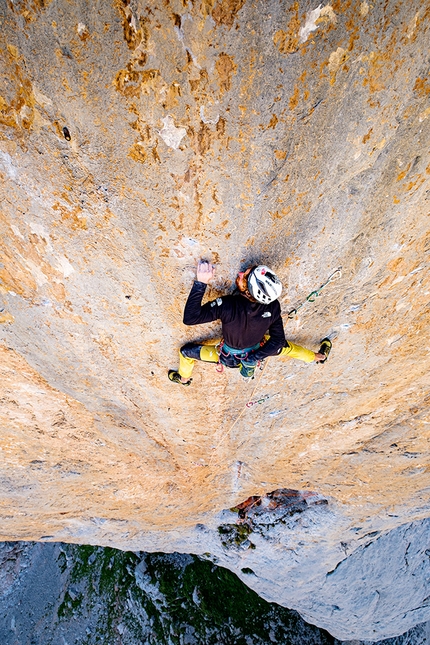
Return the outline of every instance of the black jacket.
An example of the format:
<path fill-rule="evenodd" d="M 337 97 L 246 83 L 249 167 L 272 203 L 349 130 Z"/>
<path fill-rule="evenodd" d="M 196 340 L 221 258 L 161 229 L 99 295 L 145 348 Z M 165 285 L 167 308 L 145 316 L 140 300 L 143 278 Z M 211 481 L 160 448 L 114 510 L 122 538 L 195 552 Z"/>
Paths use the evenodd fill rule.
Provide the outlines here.
<path fill-rule="evenodd" d="M 257 360 L 261 360 L 269 356 L 278 354 L 285 344 L 285 337 L 279 301 L 277 300 L 267 305 L 252 302 L 241 294 L 224 296 L 203 305 L 201 304 L 207 285 L 195 280 L 185 306 L 183 320 L 185 325 L 193 325 L 211 322 L 219 319 L 222 323 L 222 333 L 225 343 L 235 349 L 243 349 L 254 346 L 262 340 L 265 334 L 269 332 L 270 338 L 264 346 L 251 354 Z"/>

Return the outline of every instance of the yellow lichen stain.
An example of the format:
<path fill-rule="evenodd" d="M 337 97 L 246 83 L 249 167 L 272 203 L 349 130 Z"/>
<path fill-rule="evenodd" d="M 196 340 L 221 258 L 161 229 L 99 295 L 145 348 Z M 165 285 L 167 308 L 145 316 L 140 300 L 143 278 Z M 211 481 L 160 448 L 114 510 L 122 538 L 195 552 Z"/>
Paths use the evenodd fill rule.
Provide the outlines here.
<path fill-rule="evenodd" d="M 0 312 L 0 324 L 2 324 L 9 323 L 9 324 L 13 323 L 15 319 L 14 318 L 10 313 L 6 312 Z"/>
<path fill-rule="evenodd" d="M 217 192 L 215 188 L 213 188 L 212 194 L 212 198 L 214 202 L 216 205 L 220 205 L 223 203 L 221 199 L 218 196 Z"/>
<path fill-rule="evenodd" d="M 181 85 L 177 82 L 173 82 L 167 89 L 164 93 L 164 98 L 162 102 L 162 107 L 167 110 L 170 110 L 178 105 L 178 99 L 181 95 Z"/>
<path fill-rule="evenodd" d="M 396 271 L 400 264 L 404 263 L 404 258 L 402 257 L 398 257 L 400 258 L 396 258 L 387 263 L 387 268 L 391 271 Z"/>
<path fill-rule="evenodd" d="M 414 83 L 413 91 L 417 93 L 417 95 L 421 97 L 425 97 L 429 96 L 430 92 L 430 85 L 429 80 L 426 76 L 426 78 L 422 78 L 418 77 L 416 80 L 415 85 Z"/>
<path fill-rule="evenodd" d="M 325 69 L 328 65 L 328 61 L 322 61 L 319 66 L 320 70 L 319 77 L 320 79 L 324 79 L 327 78 L 327 74 L 324 73 Z"/>
<path fill-rule="evenodd" d="M 282 219 L 287 216 L 291 213 L 291 206 L 286 206 L 288 207 L 285 207 L 279 211 L 278 210 L 273 212 L 269 210 L 269 213 L 273 219 Z"/>
<path fill-rule="evenodd" d="M 9 52 L 14 59 L 18 59 L 19 57 L 19 55 L 17 47 L 11 44 L 7 44 L 7 48 Z"/>
<path fill-rule="evenodd" d="M 405 170 L 399 173 L 396 179 L 397 182 L 401 181 L 407 174 L 410 168 L 411 164 L 412 163 L 409 163 Z"/>
<path fill-rule="evenodd" d="M 419 114 L 419 121 L 421 122 L 426 119 L 430 116 L 430 107 L 428 107 L 428 108 Z"/>
<path fill-rule="evenodd" d="M 338 13 L 345 12 L 348 10 L 351 5 L 351 0 L 332 0 L 331 6 L 332 10 Z"/>
<path fill-rule="evenodd" d="M 382 63 L 383 59 L 382 55 L 372 51 L 369 56 L 369 65 L 367 77 L 363 81 L 363 86 L 368 86 L 370 93 L 378 92 L 385 89 L 384 77 L 386 76 L 386 70 Z"/>
<path fill-rule="evenodd" d="M 424 13 L 420 20 L 419 13 L 421 12 L 417 12 L 414 16 L 409 23 L 404 25 L 402 30 L 403 38 L 403 42 L 408 43 L 412 43 L 416 41 L 417 33 L 416 28 L 420 23 L 422 19 L 426 17 Z"/>
<path fill-rule="evenodd" d="M 216 130 L 218 134 L 219 138 L 221 138 L 225 136 L 226 128 L 226 120 L 222 117 L 221 116 L 216 126 Z"/>
<path fill-rule="evenodd" d="M 53 296 L 57 297 L 59 289 L 58 285 L 63 275 L 45 260 L 46 253 L 49 252 L 47 240 L 33 233 L 29 233 L 27 242 L 21 234 L 19 236 L 12 229 L 10 236 L 5 237 L 2 252 L 2 266 L 0 270 L 0 283 L 4 292 L 12 291 L 25 298 L 33 298 L 37 292 L 39 286 L 48 285 Z M 5 226 L 9 227 L 8 221 L 4 221 Z M 4 218 L 0 212 L 0 218 Z"/>
<path fill-rule="evenodd" d="M 279 150 L 275 150 L 274 153 L 277 159 L 281 160 L 285 160 L 287 156 L 287 151 Z"/>
<path fill-rule="evenodd" d="M 337 50 L 331 53 L 329 58 L 328 67 L 330 74 L 330 85 L 334 85 L 336 79 L 336 75 L 341 66 L 343 66 L 346 61 L 349 57 L 346 51 L 342 47 L 338 47 Z"/>
<path fill-rule="evenodd" d="M 59 282 L 52 282 L 51 285 L 51 290 L 55 299 L 60 302 L 64 301 L 66 296 L 66 293 L 65 288 L 63 283 Z"/>
<path fill-rule="evenodd" d="M 406 184 L 403 188 L 404 192 L 409 192 L 413 189 L 418 189 L 422 184 L 425 180 L 425 178 L 419 177 L 414 181 L 411 181 Z"/>
<path fill-rule="evenodd" d="M 158 148 L 157 144 L 151 148 L 151 152 L 154 162 L 159 163 L 161 163 L 161 161 L 160 157 L 158 153 Z"/>
<path fill-rule="evenodd" d="M 360 5 L 360 14 L 362 17 L 366 17 L 368 15 L 369 11 L 369 6 L 366 0 L 364 0 Z"/>
<path fill-rule="evenodd" d="M 218 76 L 220 93 L 222 95 L 231 88 L 231 83 L 232 75 L 237 73 L 237 67 L 233 60 L 233 58 L 226 53 L 222 52 L 218 57 L 215 66 L 215 70 Z"/>
<path fill-rule="evenodd" d="M 118 71 L 115 77 L 113 83 L 117 91 L 121 93 L 127 97 L 138 97 L 141 92 L 141 87 L 140 83 L 141 79 L 141 73 L 132 70 L 126 69 Z"/>
<path fill-rule="evenodd" d="M 293 14 L 288 24 L 286 31 L 282 30 L 278 30 L 275 34 L 273 38 L 274 45 L 279 49 L 280 53 L 285 54 L 293 53 L 297 51 L 299 47 L 299 32 L 300 28 L 299 7 L 299 3 L 295 1 L 289 10 Z"/>
<path fill-rule="evenodd" d="M 8 104 L 0 94 L 0 123 L 9 127 L 17 127 L 17 122 L 14 110 Z"/>
<path fill-rule="evenodd" d="M 267 127 L 267 129 L 275 129 L 276 126 L 278 122 L 278 118 L 276 114 L 272 114 L 270 121 Z"/>
<path fill-rule="evenodd" d="M 197 140 L 198 150 L 201 155 L 203 155 L 211 148 L 211 143 L 212 133 L 207 124 L 201 123 L 200 128 L 197 134 Z"/>
<path fill-rule="evenodd" d="M 370 138 L 373 131 L 373 128 L 370 128 L 368 132 L 364 135 L 362 139 L 362 143 L 365 144 Z"/>
<path fill-rule="evenodd" d="M 62 85 L 67 92 L 72 93 L 72 90 L 69 83 L 67 78 L 64 78 L 62 82 Z"/>
<path fill-rule="evenodd" d="M 18 14 L 22 16 L 28 24 L 29 23 L 35 21 L 37 17 L 40 12 L 48 7 L 52 0 L 22 0 L 18 3 L 14 2 L 8 2 L 9 7 L 13 12 Z"/>
<path fill-rule="evenodd" d="M 316 22 L 316 24 L 324 23 L 329 22 L 335 24 L 337 23 L 337 18 L 334 10 L 332 5 L 327 4 L 322 8 L 319 16 Z"/>
<path fill-rule="evenodd" d="M 376 143 L 369 154 L 373 154 L 375 151 L 379 151 L 380 150 L 384 147 L 386 143 L 386 139 L 384 138 L 377 143 Z"/>
<path fill-rule="evenodd" d="M 9 97 L 4 95 L 0 97 L 0 124 L 15 128 L 17 131 L 29 130 L 34 122 L 35 110 L 34 110 L 36 102 L 31 82 L 20 65 L 20 59 L 18 51 L 16 47 L 9 44 L 0 56 L 8 66 L 11 71 L 9 75 L 10 86 L 9 87 Z"/>
<path fill-rule="evenodd" d="M 64 134 L 62 130 L 61 124 L 56 120 L 52 122 L 52 124 L 54 127 L 58 136 L 62 138 L 64 138 Z M 72 188 L 67 189 L 70 190 L 72 190 Z"/>
<path fill-rule="evenodd" d="M 354 46 L 356 40 L 358 40 L 361 34 L 360 26 L 354 23 L 352 19 L 346 22 L 346 28 L 351 32 L 349 38 L 346 50 L 350 52 L 353 50 Z"/>
<path fill-rule="evenodd" d="M 32 275 L 17 261 L 13 253 L 7 250 L 3 249 L 2 254 L 2 258 L 3 268 L 0 268 L 0 280 L 5 291 L 12 291 L 23 297 L 28 297 L 36 291 L 37 287 L 36 282 Z"/>
<path fill-rule="evenodd" d="M 116 0 L 115 3 L 122 17 L 122 25 L 124 34 L 124 38 L 129 48 L 133 51 L 138 50 L 143 51 L 147 48 L 150 35 L 149 26 L 149 18 L 146 16 L 140 16 L 137 18 L 133 13 L 129 0 Z"/>
<path fill-rule="evenodd" d="M 290 110 L 294 110 L 297 106 L 299 101 L 300 94 L 299 87 L 296 85 L 294 89 L 293 95 L 290 97 L 289 102 L 289 106 Z"/>
<path fill-rule="evenodd" d="M 216 0 L 201 0 L 199 9 L 198 10 L 198 15 L 200 15 L 204 17 L 202 18 L 207 18 L 211 13 L 213 9 Z"/>
<path fill-rule="evenodd" d="M 129 314 L 134 315 L 140 315 L 142 308 L 143 307 L 135 304 L 128 304 L 127 307 Z"/>
<path fill-rule="evenodd" d="M 142 142 L 137 142 L 129 149 L 128 156 L 137 162 L 144 163 L 146 162 L 147 156 L 144 146 Z"/>
<path fill-rule="evenodd" d="M 147 94 L 158 89 L 160 84 L 164 85 L 164 82 L 158 69 L 151 69 L 141 72 L 141 82 L 142 92 Z"/>
<path fill-rule="evenodd" d="M 87 230 L 87 219 L 81 216 L 82 210 L 79 206 L 71 210 L 67 208 L 63 205 L 56 201 L 52 207 L 53 210 L 59 212 L 61 215 L 61 222 L 69 224 L 72 230 Z"/>
<path fill-rule="evenodd" d="M 393 197 L 393 202 L 394 204 L 398 204 L 400 203 L 400 199 L 395 195 Z"/>
<path fill-rule="evenodd" d="M 90 38 L 90 34 L 87 27 L 81 23 L 79 23 L 77 30 L 78 36 L 82 42 L 85 42 Z"/>
<path fill-rule="evenodd" d="M 215 22 L 218 26 L 225 25 L 229 29 L 231 28 L 238 12 L 242 7 L 245 3 L 245 0 L 218 0 L 218 2 L 212 11 L 212 17 Z"/>
<path fill-rule="evenodd" d="M 208 95 L 208 90 L 207 90 L 209 83 L 209 77 L 206 69 L 199 69 L 199 77 L 196 79 L 189 79 L 189 81 L 191 92 L 197 101 L 202 101 L 206 99 Z"/>

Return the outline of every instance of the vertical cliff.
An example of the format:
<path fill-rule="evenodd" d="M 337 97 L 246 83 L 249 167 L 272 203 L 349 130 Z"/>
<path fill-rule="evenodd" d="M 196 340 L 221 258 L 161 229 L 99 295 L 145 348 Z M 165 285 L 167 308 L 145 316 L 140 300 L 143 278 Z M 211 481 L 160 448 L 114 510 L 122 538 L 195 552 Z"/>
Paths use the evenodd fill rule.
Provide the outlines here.
<path fill-rule="evenodd" d="M 309 511 L 316 514 L 315 529 L 302 527 L 304 544 L 294 565 L 308 601 L 323 593 L 325 576 L 359 547 L 396 528 L 429 517 L 428 317 L 430 83 L 428 77 L 429 5 L 416 0 L 318 3 L 239 0 L 68 2 L 61 0 L 0 0 L 1 39 L 0 100 L 0 247 L 1 463 L 1 540 L 59 540 L 148 550 L 219 551 L 234 559 L 220 541 L 217 527 L 225 523 L 223 509 L 282 488 L 315 492 L 329 503 Z M 238 268 L 256 260 L 272 265 L 284 283 L 282 302 L 287 338 L 315 349 L 324 335 L 336 336 L 330 360 L 324 367 L 271 358 L 250 385 L 232 370 L 219 375 L 213 366 L 197 366 L 192 388 L 182 388 L 167 381 L 167 368 L 177 366 L 177 349 L 185 340 L 217 336 L 218 326 L 185 328 L 180 316 L 200 256 L 217 263 L 217 278 L 207 297 L 230 291 Z M 288 561 L 299 530 L 282 527 L 273 556 Z M 290 594 L 275 573 L 260 588 L 290 603 Z M 286 316 L 341 266 L 341 272 L 290 321 Z M 254 552 L 261 555 L 263 579 L 267 539 Z M 410 616 L 385 635 L 410 628 Z M 360 637 L 360 618 L 351 630 Z M 334 614 L 329 625 L 342 624 Z"/>

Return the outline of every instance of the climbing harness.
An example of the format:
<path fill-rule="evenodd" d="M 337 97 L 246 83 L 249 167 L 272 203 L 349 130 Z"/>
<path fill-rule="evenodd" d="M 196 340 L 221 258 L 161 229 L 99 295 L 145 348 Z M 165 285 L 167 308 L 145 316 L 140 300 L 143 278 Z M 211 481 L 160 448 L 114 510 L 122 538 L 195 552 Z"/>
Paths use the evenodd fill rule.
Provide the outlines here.
<path fill-rule="evenodd" d="M 304 301 L 295 308 L 292 309 L 287 315 L 288 319 L 293 319 L 296 314 L 301 307 L 303 307 L 306 302 L 314 302 L 319 295 L 323 288 L 327 285 L 334 279 L 337 274 L 339 278 L 342 276 L 342 267 L 340 267 L 335 270 L 323 284 L 317 290 L 313 291 L 308 295 Z"/>
<path fill-rule="evenodd" d="M 244 366 L 248 357 L 249 353 L 257 349 L 262 346 L 261 342 L 251 347 L 240 349 L 236 349 L 232 348 L 225 343 L 224 338 L 215 346 L 215 350 L 218 355 L 218 361 L 216 365 L 216 370 L 218 373 L 222 373 L 225 367 L 233 368 L 238 367 L 243 377 L 246 370 L 248 369 Z M 252 373 L 255 369 L 253 365 Z"/>

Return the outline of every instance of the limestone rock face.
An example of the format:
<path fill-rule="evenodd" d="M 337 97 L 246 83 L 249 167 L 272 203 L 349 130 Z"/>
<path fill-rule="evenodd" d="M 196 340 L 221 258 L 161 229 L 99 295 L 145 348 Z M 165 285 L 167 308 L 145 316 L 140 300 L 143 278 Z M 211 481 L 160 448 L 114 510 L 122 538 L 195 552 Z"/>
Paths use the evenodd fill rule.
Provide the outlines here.
<path fill-rule="evenodd" d="M 418 0 L 330 3 L 228 0 L 142 2 L 135 0 L 110 2 L 1 0 L 0 163 L 1 182 L 0 337 L 1 455 L 1 540 L 50 540 L 98 544 L 136 550 L 220 552 L 227 566 L 252 555 L 262 563 L 253 586 L 271 600 L 288 604 L 341 638 L 381 638 L 404 632 L 414 620 L 401 613 L 388 624 L 380 617 L 372 623 L 373 610 L 346 627 L 344 617 L 353 613 L 354 602 L 329 612 L 331 594 L 324 585 L 328 571 L 347 572 L 342 560 L 360 556 L 360 544 L 429 516 L 429 273 L 430 83 L 428 79 L 429 5 Z M 190 389 L 169 383 L 166 370 L 177 366 L 177 350 L 186 340 L 218 337 L 218 324 L 187 329 L 180 317 L 200 256 L 217 263 L 217 278 L 206 294 L 210 299 L 232 290 L 237 270 L 255 261 L 271 265 L 283 282 L 282 306 L 288 339 L 316 350 L 322 337 L 337 334 L 329 362 L 322 366 L 273 357 L 249 384 L 234 369 L 218 375 L 213 365 L 197 365 Z M 226 522 L 223 509 L 282 488 L 315 492 L 329 503 L 309 511 L 319 516 L 314 528 L 278 523 L 278 537 L 261 536 L 256 548 L 233 552 L 222 545 L 216 527 Z M 418 622 L 429 619 L 428 590 L 422 590 Z M 297 307 L 333 274 L 319 296 Z M 294 568 L 295 594 L 288 588 L 290 567 Z M 404 582 L 393 575 L 393 598 Z"/>

